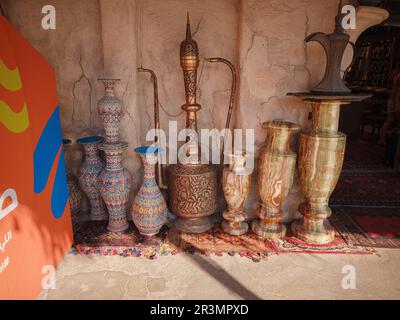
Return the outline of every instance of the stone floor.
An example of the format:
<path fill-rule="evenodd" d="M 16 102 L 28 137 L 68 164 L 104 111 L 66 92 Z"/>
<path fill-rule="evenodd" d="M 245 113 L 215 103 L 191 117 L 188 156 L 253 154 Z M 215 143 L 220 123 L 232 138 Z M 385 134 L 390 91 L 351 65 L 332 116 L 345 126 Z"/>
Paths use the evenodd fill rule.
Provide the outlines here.
<path fill-rule="evenodd" d="M 289 254 L 271 257 L 266 261 L 255 263 L 248 259 L 236 256 L 210 257 L 183 254 L 175 256 L 165 256 L 153 261 L 143 258 L 126 258 L 115 256 L 108 257 L 100 256 L 81 256 L 67 255 L 57 271 L 56 289 L 44 291 L 39 295 L 39 299 L 245 299 L 400 299 L 400 250 L 389 249 L 385 250 L 380 249 L 378 256 L 340 255 L 323 255 Z M 342 273 L 342 268 L 347 265 L 354 266 L 356 274 L 356 289 L 342 289 L 342 279 L 347 275 Z"/>

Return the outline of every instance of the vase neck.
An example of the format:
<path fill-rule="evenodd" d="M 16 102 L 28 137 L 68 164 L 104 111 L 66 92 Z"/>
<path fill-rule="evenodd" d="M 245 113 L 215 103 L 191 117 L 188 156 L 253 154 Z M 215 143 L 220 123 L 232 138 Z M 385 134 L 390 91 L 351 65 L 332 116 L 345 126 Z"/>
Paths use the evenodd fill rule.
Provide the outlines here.
<path fill-rule="evenodd" d="M 228 155 L 229 161 L 229 170 L 242 172 L 245 169 L 246 157 L 245 155 L 240 155 L 230 154 Z"/>
<path fill-rule="evenodd" d="M 105 89 L 105 95 L 110 96 L 115 96 L 113 86 L 106 86 Z"/>
<path fill-rule="evenodd" d="M 72 148 L 72 145 L 70 144 L 63 144 L 64 151 L 66 154 L 70 152 Z"/>
<path fill-rule="evenodd" d="M 105 151 L 106 157 L 106 169 L 111 171 L 115 171 L 123 169 L 122 160 L 122 152 L 113 152 Z"/>
<path fill-rule="evenodd" d="M 290 129 L 286 128 L 268 128 L 267 131 L 266 146 L 267 146 L 269 150 L 274 151 L 281 153 L 287 153 L 290 149 L 290 136 L 291 132 Z"/>
<path fill-rule="evenodd" d="M 105 89 L 105 95 L 110 96 L 115 96 L 114 88 L 115 86 L 116 81 L 114 80 L 103 80 L 103 82 Z"/>
<path fill-rule="evenodd" d="M 144 183 L 148 182 L 152 182 L 155 181 L 155 165 L 151 163 L 146 159 L 146 155 L 141 155 L 141 157 L 143 164 L 143 177 Z"/>
<path fill-rule="evenodd" d="M 93 143 L 89 144 L 85 144 L 84 146 L 86 158 L 85 161 L 90 164 L 96 164 L 100 162 L 101 162 L 101 160 L 99 154 L 98 143 Z"/>
<path fill-rule="evenodd" d="M 319 133 L 336 134 L 338 130 L 339 121 L 340 109 L 341 102 L 334 101 L 330 102 L 316 102 L 311 102 L 312 108 L 312 122 L 311 133 Z"/>

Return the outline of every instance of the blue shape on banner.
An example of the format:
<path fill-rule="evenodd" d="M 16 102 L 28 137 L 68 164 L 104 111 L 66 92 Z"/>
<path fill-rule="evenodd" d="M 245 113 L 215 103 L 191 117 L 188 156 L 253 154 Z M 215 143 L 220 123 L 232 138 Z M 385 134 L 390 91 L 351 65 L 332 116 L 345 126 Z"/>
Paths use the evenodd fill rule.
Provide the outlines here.
<path fill-rule="evenodd" d="M 39 139 L 34 152 L 34 192 L 38 194 L 42 192 L 45 188 L 52 168 L 57 159 L 56 158 L 62 144 L 61 127 L 60 122 L 59 107 L 57 106 L 48 121 Z M 64 153 L 63 148 L 60 153 L 57 170 L 52 190 L 51 205 L 53 216 L 56 218 L 60 218 L 63 214 L 68 198 L 68 192 L 66 176 Z"/>
<path fill-rule="evenodd" d="M 51 202 L 53 215 L 56 218 L 60 218 L 63 214 L 69 196 L 67 182 L 65 166 L 64 150 L 62 148 L 60 155 L 54 184 L 53 186 Z"/>

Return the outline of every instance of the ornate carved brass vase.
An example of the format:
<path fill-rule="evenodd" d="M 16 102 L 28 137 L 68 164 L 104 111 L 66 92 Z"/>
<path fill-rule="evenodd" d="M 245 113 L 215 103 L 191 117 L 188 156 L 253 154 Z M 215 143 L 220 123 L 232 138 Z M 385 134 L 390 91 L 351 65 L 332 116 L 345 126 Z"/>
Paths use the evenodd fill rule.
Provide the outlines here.
<path fill-rule="evenodd" d="M 206 165 L 170 165 L 169 170 L 170 210 L 179 217 L 175 222 L 176 228 L 184 232 L 191 233 L 201 233 L 211 229 L 212 223 L 208 216 L 212 215 L 216 209 L 217 179 L 217 171 L 214 166 Z"/>
<path fill-rule="evenodd" d="M 175 222 L 176 228 L 183 232 L 192 233 L 202 233 L 212 228 L 212 221 L 207 217 L 211 215 L 216 211 L 217 198 L 217 172 L 216 167 L 208 164 L 201 164 L 198 159 L 200 154 L 198 143 L 190 142 L 187 154 L 191 160 L 187 163 L 183 163 L 173 164 L 169 166 L 168 175 L 168 187 L 170 194 L 170 210 L 179 217 Z M 202 108 L 196 101 L 196 91 L 197 71 L 199 64 L 199 52 L 197 44 L 192 38 L 190 27 L 189 16 L 188 16 L 186 32 L 186 39 L 181 43 L 180 50 L 180 60 L 183 71 L 186 101 L 182 108 L 186 113 L 186 128 L 191 129 L 192 133 L 197 132 L 197 118 L 196 113 Z"/>
<path fill-rule="evenodd" d="M 243 210 L 243 204 L 249 193 L 251 181 L 251 174 L 247 171 L 246 171 L 244 166 L 246 159 L 246 155 L 242 153 L 241 154 L 235 153 L 237 154 L 228 154 L 230 166 L 224 168 L 222 181 L 224 194 L 227 204 L 227 209 L 222 213 L 225 220 L 221 224 L 223 231 L 231 235 L 238 236 L 244 234 L 248 231 L 248 225 L 245 221 L 248 217 L 247 213 Z"/>
<path fill-rule="evenodd" d="M 283 237 L 286 233 L 286 227 L 280 223 L 282 216 L 281 204 L 286 197 L 292 187 L 295 169 L 297 154 L 290 149 L 290 139 L 293 132 L 299 130 L 299 126 L 293 123 L 277 120 L 265 122 L 262 127 L 267 130 L 267 135 L 265 144 L 260 153 L 258 167 L 259 165 L 258 180 L 258 190 L 261 201 L 261 205 L 256 212 L 258 218 L 252 222 L 252 230 L 260 237 L 272 239 L 278 239 Z"/>
<path fill-rule="evenodd" d="M 299 206 L 299 212 L 303 215 L 303 219 L 296 221 L 292 224 L 292 231 L 294 235 L 300 239 L 313 244 L 325 244 L 334 241 L 334 230 L 327 219 L 331 214 L 331 210 L 328 205 L 329 198 L 337 183 L 343 164 L 346 141 L 346 135 L 342 133 L 338 132 L 338 123 L 341 104 L 346 102 L 335 100 L 326 100 L 308 99 L 312 106 L 312 126 L 310 132 L 301 133 L 299 145 L 299 159 L 298 163 L 300 183 L 305 195 L 306 201 Z"/>

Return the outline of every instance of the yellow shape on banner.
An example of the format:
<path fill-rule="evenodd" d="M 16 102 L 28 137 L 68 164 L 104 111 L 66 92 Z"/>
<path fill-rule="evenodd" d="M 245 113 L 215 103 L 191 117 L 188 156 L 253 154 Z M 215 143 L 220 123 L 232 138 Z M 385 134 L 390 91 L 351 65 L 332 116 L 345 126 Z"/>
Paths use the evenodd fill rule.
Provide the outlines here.
<path fill-rule="evenodd" d="M 7 67 L 1 59 L 0 60 L 0 85 L 1 85 L 6 89 L 10 91 L 17 91 L 21 89 L 22 87 L 22 83 L 20 77 L 19 71 L 17 66 L 14 70 L 7 68 Z"/>
<path fill-rule="evenodd" d="M 14 133 L 20 133 L 26 130 L 29 126 L 29 121 L 27 105 L 25 103 L 20 112 L 14 112 L 4 101 L 0 100 L 0 123 L 3 123 L 7 129 Z"/>

